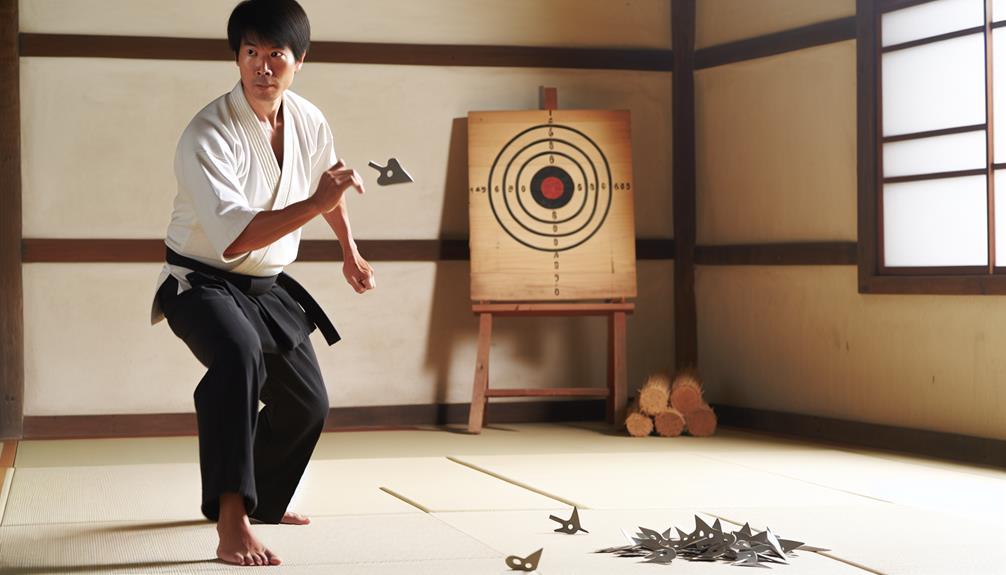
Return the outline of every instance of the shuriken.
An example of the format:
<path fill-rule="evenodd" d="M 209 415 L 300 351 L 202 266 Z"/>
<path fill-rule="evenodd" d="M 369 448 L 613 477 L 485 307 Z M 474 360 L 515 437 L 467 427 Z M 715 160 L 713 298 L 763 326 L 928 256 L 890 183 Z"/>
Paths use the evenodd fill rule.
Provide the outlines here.
<path fill-rule="evenodd" d="M 580 531 L 586 533 L 590 533 L 581 526 L 578 514 L 578 510 L 575 506 L 572 515 L 568 520 L 563 519 L 554 515 L 550 515 L 549 518 L 562 524 L 562 526 L 553 530 L 557 532 L 569 534 L 574 534 Z"/>
<path fill-rule="evenodd" d="M 377 183 L 382 186 L 404 183 L 409 183 L 414 181 L 410 174 L 402 167 L 398 160 L 394 158 L 390 158 L 386 167 L 380 165 L 373 161 L 369 161 L 368 165 L 380 172 Z"/>
<path fill-rule="evenodd" d="M 542 553 L 543 549 L 540 549 L 525 558 L 514 555 L 508 556 L 506 559 L 507 566 L 512 570 L 531 572 L 536 570 Z"/>

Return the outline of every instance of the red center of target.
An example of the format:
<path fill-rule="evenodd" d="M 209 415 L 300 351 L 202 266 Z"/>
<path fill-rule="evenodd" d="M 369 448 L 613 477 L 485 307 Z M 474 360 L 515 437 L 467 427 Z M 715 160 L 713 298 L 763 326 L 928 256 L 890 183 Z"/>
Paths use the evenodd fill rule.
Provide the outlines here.
<path fill-rule="evenodd" d="M 542 195 L 549 200 L 556 200 L 562 196 L 564 192 L 564 187 L 562 182 L 558 177 L 552 176 L 548 176 L 542 182 L 541 187 Z"/>

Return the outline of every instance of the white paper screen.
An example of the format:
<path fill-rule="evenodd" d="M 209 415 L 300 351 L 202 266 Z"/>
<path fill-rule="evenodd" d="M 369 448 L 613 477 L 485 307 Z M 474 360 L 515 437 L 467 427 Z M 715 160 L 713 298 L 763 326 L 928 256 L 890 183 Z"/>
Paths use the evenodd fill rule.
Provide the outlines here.
<path fill-rule="evenodd" d="M 987 208 L 985 175 L 972 177 L 942 179 L 884 185 L 883 192 L 884 245 L 885 263 L 888 267 L 987 265 Z"/>
<path fill-rule="evenodd" d="M 972 169 L 981 169 L 985 168 L 986 148 L 986 131 L 982 130 L 957 134 L 887 143 L 883 144 L 883 177 L 890 177 Z"/>
<path fill-rule="evenodd" d="M 886 13 L 881 17 L 882 46 L 888 46 L 974 27 L 984 25 L 984 0 L 937 0 L 932 2 Z"/>
<path fill-rule="evenodd" d="M 985 123 L 985 67 L 983 34 L 981 33 L 887 53 L 882 58 L 883 75 L 882 82 L 883 132 L 885 136 Z"/>

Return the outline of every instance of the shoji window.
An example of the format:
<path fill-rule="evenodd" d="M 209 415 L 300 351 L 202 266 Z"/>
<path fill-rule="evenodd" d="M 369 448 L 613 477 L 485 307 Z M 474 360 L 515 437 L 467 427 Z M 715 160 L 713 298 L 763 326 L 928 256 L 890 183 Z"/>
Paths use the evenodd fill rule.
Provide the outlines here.
<path fill-rule="evenodd" d="M 880 48 L 879 74 L 880 178 L 878 206 L 880 272 L 884 274 L 975 275 L 1006 271 L 1006 0 L 933 0 L 880 14 L 879 28 Z"/>

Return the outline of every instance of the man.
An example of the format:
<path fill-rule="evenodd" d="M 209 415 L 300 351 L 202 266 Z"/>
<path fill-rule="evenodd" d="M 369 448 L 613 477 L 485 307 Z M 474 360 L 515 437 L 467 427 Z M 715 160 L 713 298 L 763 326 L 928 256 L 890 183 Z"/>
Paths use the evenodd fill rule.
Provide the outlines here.
<path fill-rule="evenodd" d="M 266 523 L 307 524 L 309 519 L 286 510 L 323 428 L 328 409 L 327 391 L 308 335 L 317 325 L 330 345 L 340 338 L 322 310 L 306 291 L 282 270 L 296 258 L 302 225 L 322 214 L 338 237 L 344 256 L 343 274 L 358 294 L 373 288 L 373 270 L 356 250 L 343 193 L 350 188 L 365 192 L 360 176 L 336 158 L 330 129 L 319 109 L 288 89 L 304 61 L 311 33 L 307 16 L 296 0 L 248 0 L 236 6 L 228 22 L 228 38 L 240 72 L 240 81 L 231 92 L 213 101 L 195 116 L 179 140 L 174 161 L 178 190 L 166 239 L 167 260 L 160 278 L 152 316 L 155 323 L 163 316 L 207 370 L 194 393 L 198 423 L 203 515 L 217 523 L 219 559 L 238 565 L 277 565 L 281 561 L 252 534 L 250 519 Z"/>

